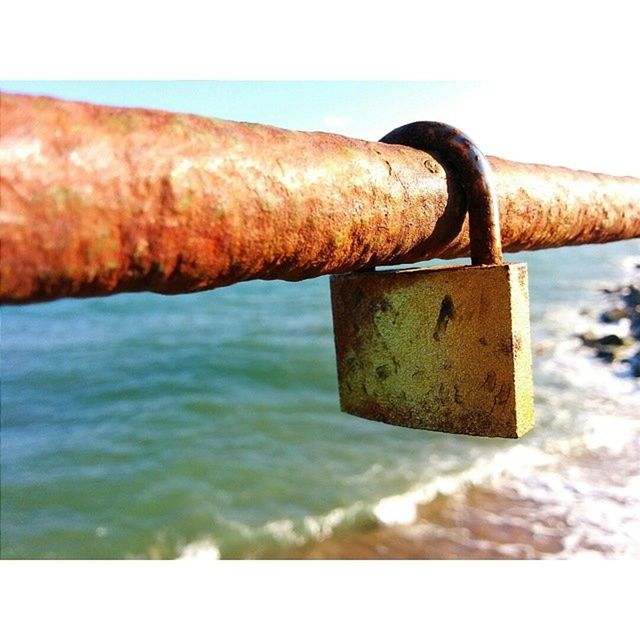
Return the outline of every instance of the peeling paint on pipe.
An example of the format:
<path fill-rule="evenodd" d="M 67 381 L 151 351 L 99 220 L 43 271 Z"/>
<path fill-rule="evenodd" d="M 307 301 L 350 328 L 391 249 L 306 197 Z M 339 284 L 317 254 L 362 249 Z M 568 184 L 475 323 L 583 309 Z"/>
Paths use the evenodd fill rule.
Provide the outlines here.
<path fill-rule="evenodd" d="M 144 290 L 165 293 L 191 292 L 258 278 L 296 280 L 377 265 L 401 264 L 430 258 L 468 256 L 468 236 L 463 195 L 433 156 L 406 147 L 356 140 L 332 134 L 288 131 L 271 127 L 148 110 L 115 108 L 37 97 L 2 94 L 0 100 L 0 302 L 27 303 L 72 296 L 83 297 Z M 640 236 L 640 180 L 490 158 L 499 197 L 503 249 L 507 252 L 619 240 Z"/>

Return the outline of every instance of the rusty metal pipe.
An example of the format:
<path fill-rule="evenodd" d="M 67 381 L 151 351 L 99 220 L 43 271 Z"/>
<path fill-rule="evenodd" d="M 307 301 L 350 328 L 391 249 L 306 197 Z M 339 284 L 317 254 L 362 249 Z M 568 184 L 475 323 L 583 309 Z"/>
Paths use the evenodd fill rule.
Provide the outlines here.
<path fill-rule="evenodd" d="M 468 236 L 463 195 L 433 156 L 407 147 L 356 140 L 332 134 L 295 132 L 271 127 L 148 110 L 105 107 L 45 98 L 3 94 L 0 99 L 0 302 L 9 303 L 37 302 L 68 296 L 90 296 L 142 290 L 170 293 L 196 291 L 256 278 L 296 280 L 372 266 L 468 255 Z M 501 215 L 503 248 L 506 252 L 618 240 L 640 236 L 640 180 L 489 158 L 495 177 Z"/>

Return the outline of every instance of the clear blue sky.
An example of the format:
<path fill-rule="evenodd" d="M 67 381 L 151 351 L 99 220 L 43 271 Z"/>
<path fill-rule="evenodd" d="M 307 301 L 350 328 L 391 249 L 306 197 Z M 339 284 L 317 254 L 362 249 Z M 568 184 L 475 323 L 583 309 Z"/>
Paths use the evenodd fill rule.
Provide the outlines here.
<path fill-rule="evenodd" d="M 440 120 L 458 127 L 471 136 L 486 153 L 516 160 L 560 165 L 608 173 L 640 176 L 640 164 L 636 149 L 640 136 L 640 101 L 637 90 L 627 84 L 580 83 L 470 82 L 270 82 L 266 81 L 224 82 L 139 82 L 135 81 L 55 82 L 0 81 L 0 88 L 6 91 L 50 95 L 62 98 L 114 105 L 148 107 L 244 121 L 265 123 L 292 129 L 329 131 L 370 140 L 378 139 L 391 129 L 414 120 Z"/>

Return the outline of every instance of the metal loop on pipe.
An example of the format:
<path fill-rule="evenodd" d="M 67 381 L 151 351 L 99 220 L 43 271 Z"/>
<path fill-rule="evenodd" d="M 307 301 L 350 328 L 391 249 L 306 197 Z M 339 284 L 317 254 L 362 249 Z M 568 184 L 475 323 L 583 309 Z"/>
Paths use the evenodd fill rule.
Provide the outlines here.
<path fill-rule="evenodd" d="M 445 170 L 453 173 L 455 178 L 462 186 L 466 196 L 469 215 L 469 230 L 472 265 L 493 264 L 503 264 L 498 203 L 489 163 L 476 145 L 461 131 L 444 123 L 425 121 L 421 121 L 402 126 L 385 135 L 379 142 L 408 146 L 431 154 L 444 166 Z"/>

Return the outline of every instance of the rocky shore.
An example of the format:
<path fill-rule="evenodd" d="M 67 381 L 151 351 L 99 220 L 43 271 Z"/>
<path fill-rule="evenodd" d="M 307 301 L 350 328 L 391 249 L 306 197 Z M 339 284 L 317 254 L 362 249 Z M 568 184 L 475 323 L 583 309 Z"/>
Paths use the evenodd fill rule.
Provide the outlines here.
<path fill-rule="evenodd" d="M 640 262 L 636 266 L 637 277 L 629 284 L 612 289 L 602 289 L 609 300 L 608 308 L 599 314 L 598 318 L 600 322 L 611 326 L 611 332 L 596 332 L 592 330 L 579 335 L 584 345 L 594 350 L 596 356 L 608 363 L 619 362 L 628 365 L 631 374 L 636 377 L 640 377 Z M 583 313 L 590 314 L 586 309 Z"/>

